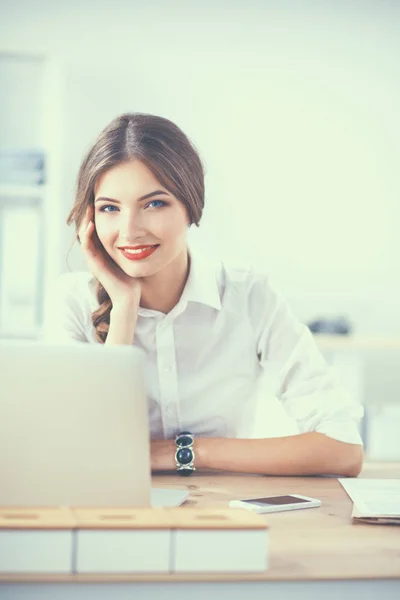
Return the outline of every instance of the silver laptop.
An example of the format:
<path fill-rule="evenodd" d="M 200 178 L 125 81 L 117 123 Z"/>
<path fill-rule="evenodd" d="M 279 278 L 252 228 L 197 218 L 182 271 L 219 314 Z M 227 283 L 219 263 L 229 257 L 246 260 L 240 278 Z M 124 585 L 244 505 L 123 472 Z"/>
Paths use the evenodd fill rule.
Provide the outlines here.
<path fill-rule="evenodd" d="M 144 355 L 140 350 L 129 346 L 110 346 L 75 343 L 60 345 L 23 341 L 0 341 L 0 506 L 152 506 L 177 506 L 189 496 L 185 490 L 151 489 L 151 479 L 147 401 L 143 384 Z"/>

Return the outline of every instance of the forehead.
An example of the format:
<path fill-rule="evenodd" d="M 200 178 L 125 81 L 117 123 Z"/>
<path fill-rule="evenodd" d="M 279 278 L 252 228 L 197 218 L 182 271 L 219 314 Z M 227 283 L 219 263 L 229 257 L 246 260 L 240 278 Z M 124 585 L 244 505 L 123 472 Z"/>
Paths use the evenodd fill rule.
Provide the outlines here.
<path fill-rule="evenodd" d="M 167 191 L 159 182 L 150 170 L 139 160 L 132 161 L 121 163 L 111 168 L 102 174 L 97 180 L 94 191 L 96 197 L 103 196 L 120 200 L 129 199 L 136 196 L 139 197 L 158 189 Z"/>

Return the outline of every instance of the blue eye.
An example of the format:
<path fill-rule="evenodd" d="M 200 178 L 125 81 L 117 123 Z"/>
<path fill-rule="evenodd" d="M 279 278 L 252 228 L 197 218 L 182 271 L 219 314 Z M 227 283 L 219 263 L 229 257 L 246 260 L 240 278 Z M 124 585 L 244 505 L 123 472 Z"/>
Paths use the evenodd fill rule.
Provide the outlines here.
<path fill-rule="evenodd" d="M 118 210 L 118 208 L 116 206 L 112 205 L 105 205 L 100 208 L 100 211 L 103 212 L 109 213 L 110 212 L 114 212 L 114 210 L 105 210 L 108 209 L 113 209 Z"/>
<path fill-rule="evenodd" d="M 146 207 L 157 208 L 168 205 L 167 204 L 167 203 L 161 200 L 154 200 L 149 203 L 148 204 Z"/>

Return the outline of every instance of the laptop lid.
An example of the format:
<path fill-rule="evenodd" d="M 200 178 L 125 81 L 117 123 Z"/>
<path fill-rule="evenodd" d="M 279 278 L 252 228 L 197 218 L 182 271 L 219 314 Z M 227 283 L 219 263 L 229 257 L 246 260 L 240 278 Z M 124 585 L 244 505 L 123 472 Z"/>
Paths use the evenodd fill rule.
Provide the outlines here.
<path fill-rule="evenodd" d="M 150 506 L 150 464 L 147 402 L 143 383 L 144 355 L 142 351 L 130 346 L 111 346 L 74 343 L 63 345 L 34 342 L 0 341 L 0 505 L 48 506 L 57 505 L 80 506 Z"/>

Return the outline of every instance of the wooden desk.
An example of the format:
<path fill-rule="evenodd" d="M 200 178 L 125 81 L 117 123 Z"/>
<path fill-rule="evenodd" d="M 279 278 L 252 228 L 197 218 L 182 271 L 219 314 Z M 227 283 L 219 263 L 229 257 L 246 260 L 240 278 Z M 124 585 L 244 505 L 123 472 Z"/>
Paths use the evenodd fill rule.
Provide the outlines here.
<path fill-rule="evenodd" d="M 270 525 L 270 567 L 266 574 L 258 575 L 170 575 L 36 576 L 0 575 L 0 599 L 24 599 L 57 600 L 86 598 L 92 600 L 136 598 L 147 600 L 172 598 L 176 600 L 206 598 L 210 600 L 226 592 L 231 600 L 244 597 L 254 600 L 270 597 L 276 600 L 288 598 L 291 593 L 297 600 L 319 598 L 323 593 L 325 598 L 355 599 L 361 593 L 364 600 L 371 598 L 400 599 L 400 527 L 391 526 L 351 525 L 350 520 L 352 503 L 336 478 L 315 477 L 301 478 L 222 474 L 216 473 L 197 473 L 189 479 L 183 479 L 175 475 L 154 476 L 153 486 L 187 489 L 191 492 L 187 506 L 227 506 L 230 499 L 290 493 L 298 493 L 322 499 L 322 508 L 273 514 L 264 516 Z M 400 464 L 372 463 L 364 466 L 362 477 L 400 478 Z"/>

